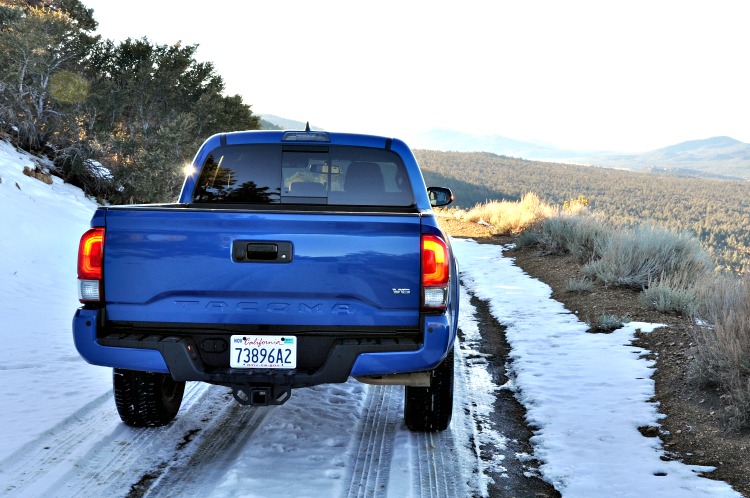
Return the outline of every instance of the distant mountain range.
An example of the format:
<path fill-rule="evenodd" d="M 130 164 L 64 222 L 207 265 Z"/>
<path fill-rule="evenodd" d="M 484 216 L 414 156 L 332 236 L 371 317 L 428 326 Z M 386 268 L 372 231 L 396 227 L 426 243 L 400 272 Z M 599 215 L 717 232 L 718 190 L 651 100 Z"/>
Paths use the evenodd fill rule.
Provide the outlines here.
<path fill-rule="evenodd" d="M 410 137 L 404 137 L 412 148 L 431 150 L 465 152 L 488 152 L 500 155 L 540 161 L 567 163 L 650 172 L 650 173 L 736 180 L 750 180 L 750 145 L 728 137 L 718 137 L 688 141 L 647 152 L 636 154 L 624 154 L 615 152 L 571 150 L 517 140 L 497 135 L 474 135 L 446 129 L 436 129 Z M 260 117 L 266 122 L 265 129 L 304 129 L 306 123 L 265 114 Z M 322 130 L 318 127 L 311 125 L 311 129 Z"/>
<path fill-rule="evenodd" d="M 648 171 L 652 173 L 738 180 L 750 180 L 750 145 L 728 137 L 716 137 L 705 139 L 688 141 L 647 152 L 636 154 L 626 154 L 602 151 L 579 151 L 563 149 L 516 140 L 501 136 L 479 136 L 448 130 L 433 130 L 414 137 L 410 143 L 412 147 L 423 149 L 464 152 L 491 152 L 499 155 L 551 162 L 570 163 L 594 166 L 625 169 L 637 171 Z"/>
<path fill-rule="evenodd" d="M 447 129 L 434 129 L 427 132 L 418 134 L 409 140 L 410 146 L 420 149 L 465 152 L 490 152 L 500 155 L 537 160 L 560 160 L 579 157 L 584 153 L 580 151 L 572 151 L 513 139 L 497 135 L 474 135 Z"/>
<path fill-rule="evenodd" d="M 587 159 L 592 165 L 622 168 L 634 170 L 648 170 L 654 173 L 676 174 L 692 176 L 711 177 L 730 179 L 750 179 L 750 144 L 744 143 L 729 137 L 720 136 L 701 140 L 691 140 L 659 149 L 639 154 L 605 154 L 598 156 L 592 156 Z"/>

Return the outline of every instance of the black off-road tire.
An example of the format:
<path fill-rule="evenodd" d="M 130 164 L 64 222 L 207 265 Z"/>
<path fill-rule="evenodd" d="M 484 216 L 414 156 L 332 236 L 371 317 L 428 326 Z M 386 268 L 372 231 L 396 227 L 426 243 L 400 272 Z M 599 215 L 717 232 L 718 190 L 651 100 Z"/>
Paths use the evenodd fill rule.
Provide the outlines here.
<path fill-rule="evenodd" d="M 451 421 L 453 406 L 454 368 L 454 351 L 452 347 L 444 359 L 431 373 L 431 386 L 426 388 L 405 386 L 404 420 L 408 429 L 417 432 L 433 432 L 446 430 Z"/>
<path fill-rule="evenodd" d="M 134 427 L 158 427 L 166 425 L 174 419 L 181 405 L 185 387 L 185 382 L 174 381 L 169 374 L 154 373 L 128 370 L 124 369 L 114 369 L 113 382 L 115 402 L 121 419 L 125 424 Z"/>

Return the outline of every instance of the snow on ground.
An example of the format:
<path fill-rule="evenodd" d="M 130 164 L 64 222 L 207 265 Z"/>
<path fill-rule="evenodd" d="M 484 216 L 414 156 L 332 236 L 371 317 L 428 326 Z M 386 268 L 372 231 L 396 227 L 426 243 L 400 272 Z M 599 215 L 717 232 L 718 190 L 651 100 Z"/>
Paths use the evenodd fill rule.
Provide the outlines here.
<path fill-rule="evenodd" d="M 552 298 L 548 285 L 526 276 L 510 259 L 502 256 L 503 247 L 456 240 L 453 244 L 461 265 L 463 284 L 479 298 L 489 302 L 491 313 L 501 323 L 507 326 L 507 338 L 512 350 L 512 372 L 518 397 L 527 410 L 527 422 L 538 428 L 532 440 L 536 457 L 544 462 L 541 469 L 544 478 L 565 496 L 586 497 L 611 496 L 737 496 L 725 483 L 698 477 L 697 473 L 713 469 L 660 460 L 664 452 L 659 439 L 642 437 L 637 427 L 657 425 L 660 417 L 655 403 L 648 401 L 654 396 L 654 383 L 651 378 L 653 362 L 641 357 L 647 352 L 631 345 L 636 328 L 649 333 L 658 325 L 634 322 L 610 334 L 588 334 L 586 325 Z"/>
<path fill-rule="evenodd" d="M 59 420 L 95 399 L 108 389 L 111 381 L 106 369 L 93 369 L 81 360 L 72 343 L 71 323 L 74 310 L 78 307 L 76 265 L 78 242 L 81 234 L 87 229 L 96 204 L 85 197 L 81 190 L 53 177 L 53 184 L 49 185 L 22 174 L 23 166 L 36 167 L 31 157 L 16 150 L 6 142 L 0 141 L 0 283 L 0 337 L 3 343 L 0 352 L 0 425 L 3 429 L 3 437 L 0 443 L 0 461 L 23 444 L 55 425 Z"/>
<path fill-rule="evenodd" d="M 508 435 L 488 430 L 495 390 L 481 354 L 473 349 L 481 338 L 467 292 L 462 290 L 461 330 L 464 339 L 457 356 L 456 405 L 451 429 L 439 434 L 412 434 L 402 426 L 402 388 L 365 386 L 355 383 L 298 390 L 285 406 L 254 409 L 237 406 L 223 387 L 189 384 L 184 407 L 173 424 L 161 429 L 136 430 L 119 423 L 112 399 L 110 370 L 85 364 L 72 344 L 71 321 L 77 303 L 75 266 L 78 241 L 96 206 L 79 191 L 55 178 L 52 186 L 21 174 L 24 164 L 33 167 L 32 159 L 0 141 L 0 336 L 4 345 L 0 350 L 0 496 L 125 496 L 144 475 L 153 481 L 147 496 L 408 496 L 444 496 L 487 495 L 486 468 L 503 474 L 503 455 L 487 460 L 477 458 L 477 447 L 488 443 L 501 450 Z M 659 440 L 641 437 L 638 426 L 658 424 L 657 407 L 648 401 L 653 396 L 652 363 L 642 358 L 643 351 L 630 345 L 636 327 L 648 332 L 656 325 L 634 323 L 609 335 L 591 335 L 577 318 L 551 299 L 549 287 L 523 274 L 497 247 L 456 239 L 453 245 L 461 263 L 462 277 L 467 290 L 490 303 L 491 312 L 506 328 L 512 351 L 513 387 L 537 430 L 533 439 L 535 456 L 543 461 L 542 475 L 566 496 L 734 496 L 728 485 L 696 476 L 707 469 L 659 460 L 663 452 Z"/>

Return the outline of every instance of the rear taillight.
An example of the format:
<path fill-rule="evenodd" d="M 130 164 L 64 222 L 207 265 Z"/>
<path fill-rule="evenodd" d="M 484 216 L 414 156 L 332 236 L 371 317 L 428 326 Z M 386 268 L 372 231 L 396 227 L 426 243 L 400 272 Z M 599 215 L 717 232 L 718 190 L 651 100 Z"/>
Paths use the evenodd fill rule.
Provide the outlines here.
<path fill-rule="evenodd" d="M 104 236 L 105 232 L 104 228 L 92 228 L 85 233 L 81 238 L 79 245 L 78 260 L 78 277 L 79 299 L 82 303 L 96 302 L 101 300 L 101 287 L 103 275 L 103 258 Z"/>
<path fill-rule="evenodd" d="M 422 235 L 422 308 L 428 310 L 441 310 L 446 308 L 450 278 L 450 255 L 448 247 L 444 240 L 434 235 Z"/>

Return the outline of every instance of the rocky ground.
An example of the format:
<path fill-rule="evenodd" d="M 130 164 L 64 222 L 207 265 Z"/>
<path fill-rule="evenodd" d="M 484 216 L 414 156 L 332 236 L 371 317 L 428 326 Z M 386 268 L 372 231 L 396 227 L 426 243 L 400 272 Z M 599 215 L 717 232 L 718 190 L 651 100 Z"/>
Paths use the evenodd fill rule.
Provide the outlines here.
<path fill-rule="evenodd" d="M 515 249 L 507 253 L 525 272 L 552 287 L 554 298 L 579 315 L 583 321 L 593 320 L 602 315 L 630 316 L 631 320 L 665 324 L 664 328 L 639 336 L 638 345 L 650 351 L 656 362 L 654 377 L 656 384 L 656 398 L 665 417 L 659 427 L 642 427 L 641 431 L 645 437 L 660 437 L 669 457 L 690 464 L 717 467 L 705 477 L 724 480 L 745 496 L 750 497 L 750 431 L 730 428 L 720 390 L 694 382 L 690 374 L 694 348 L 692 337 L 694 325 L 688 317 L 657 312 L 641 305 L 636 291 L 595 284 L 592 290 L 585 292 L 571 292 L 566 289 L 568 280 L 582 276 L 579 264 L 572 257 L 548 255 L 530 249 Z M 469 237 L 483 243 L 506 244 L 513 242 L 513 236 L 493 236 L 491 227 L 461 222 L 451 218 L 440 218 L 441 225 L 454 237 Z"/>

